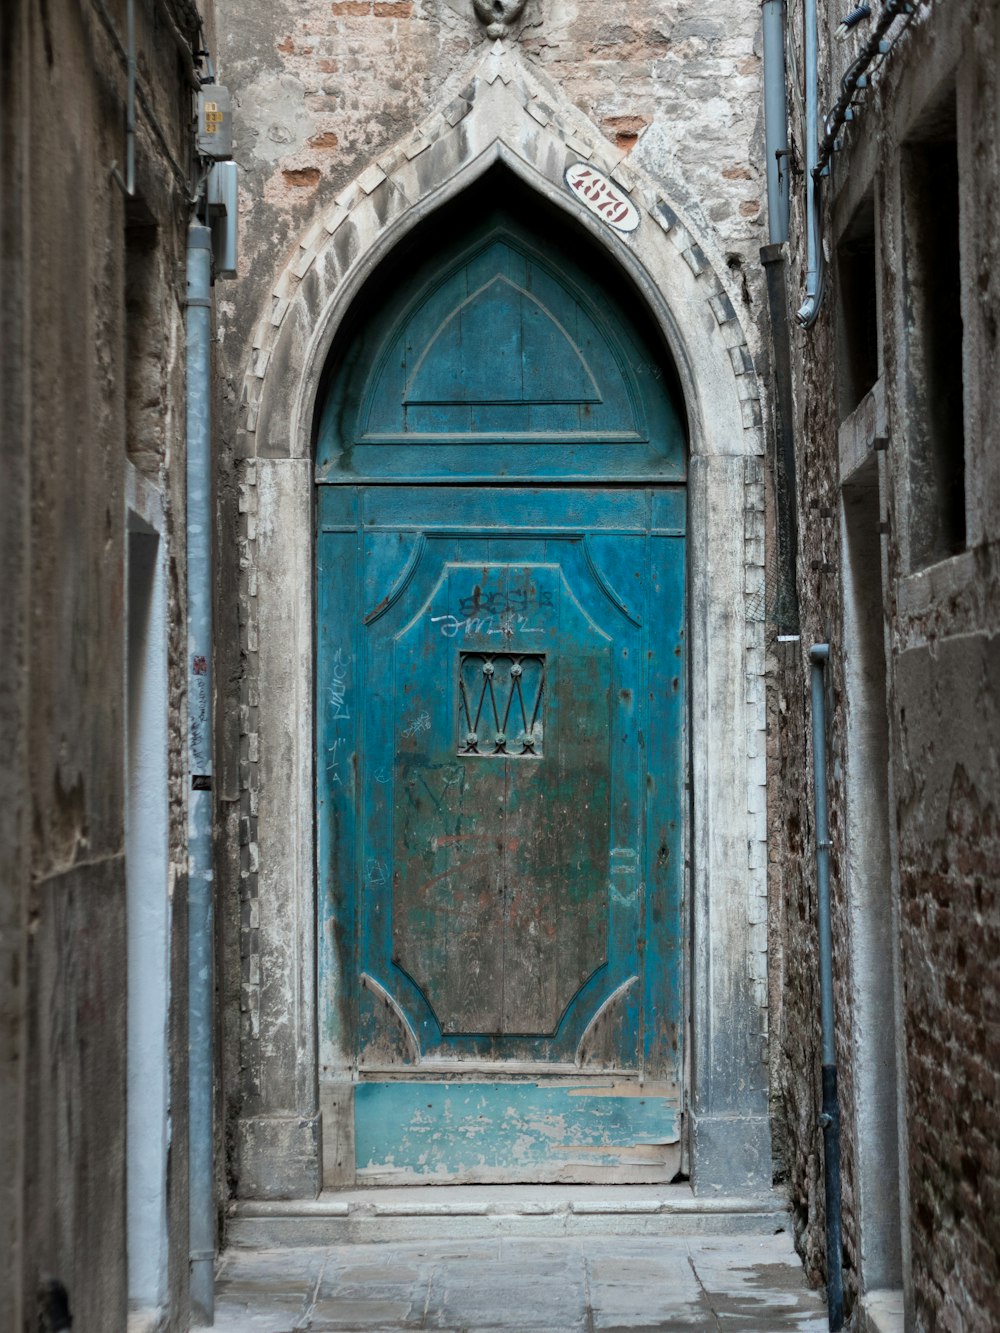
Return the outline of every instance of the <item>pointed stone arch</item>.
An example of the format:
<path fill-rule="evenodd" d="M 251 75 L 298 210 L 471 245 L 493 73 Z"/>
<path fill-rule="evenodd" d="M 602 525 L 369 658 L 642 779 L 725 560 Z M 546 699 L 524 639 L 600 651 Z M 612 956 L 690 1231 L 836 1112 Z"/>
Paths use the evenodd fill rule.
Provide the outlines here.
<path fill-rule="evenodd" d="M 702 1193 L 758 1194 L 771 1184 L 766 1065 L 766 856 L 763 626 L 753 614 L 762 599 L 764 492 L 760 400 L 746 334 L 707 235 L 699 235 L 679 205 L 637 172 L 582 114 L 527 67 L 515 50 L 498 41 L 471 69 L 461 92 L 354 180 L 308 228 L 257 326 L 242 391 L 239 451 L 242 457 L 241 617 L 248 647 L 244 695 L 244 813 L 250 847 L 245 887 L 259 925 L 259 949 L 246 970 L 260 979 L 247 1007 L 260 1015 L 246 1030 L 242 1065 L 256 1070 L 260 1097 L 238 1124 L 239 1192 L 246 1197 L 294 1197 L 316 1193 L 321 1181 L 322 1114 L 334 1121 L 335 1107 L 319 1108 L 316 1076 L 312 712 L 313 627 L 311 602 L 313 421 L 324 369 L 337 329 L 369 276 L 410 229 L 499 163 L 567 214 L 612 255 L 648 306 L 673 357 L 687 407 L 690 461 L 691 843 L 691 1076 L 688 1100 L 694 1185 Z M 565 170 L 583 160 L 625 192 L 641 216 L 638 228 L 624 235 L 584 208 L 565 184 Z"/>
<path fill-rule="evenodd" d="M 499 41 L 476 64 L 463 91 L 353 181 L 309 227 L 271 293 L 271 307 L 258 323 L 243 387 L 241 425 L 247 455 L 305 457 L 311 442 L 309 428 L 320 374 L 338 325 L 368 275 L 415 224 L 500 162 L 566 213 L 610 251 L 645 299 L 676 362 L 688 408 L 692 454 L 760 455 L 762 448 L 759 391 L 743 325 L 704 236 L 699 240 L 679 204 L 637 173 L 593 125 L 553 89 L 545 88 L 512 48 Z M 580 160 L 597 169 L 624 191 L 639 211 L 642 225 L 629 234 L 620 233 L 585 209 L 564 183 L 566 169 Z"/>

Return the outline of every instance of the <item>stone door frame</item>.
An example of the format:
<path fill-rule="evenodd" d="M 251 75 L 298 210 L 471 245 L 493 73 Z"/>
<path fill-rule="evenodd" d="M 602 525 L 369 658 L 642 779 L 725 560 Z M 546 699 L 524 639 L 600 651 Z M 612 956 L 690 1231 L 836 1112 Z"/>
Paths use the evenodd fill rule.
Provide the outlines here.
<path fill-rule="evenodd" d="M 690 924 L 687 1110 L 692 1181 L 698 1195 L 760 1195 L 772 1185 L 766 1052 L 767 990 L 766 784 L 763 625 L 757 615 L 764 580 L 764 470 L 759 391 L 743 327 L 709 240 L 659 188 L 637 174 L 589 121 L 499 41 L 470 68 L 462 91 L 357 178 L 309 227 L 257 327 L 244 384 L 239 437 L 241 622 L 246 663 L 241 704 L 241 937 L 244 942 L 240 1065 L 247 1083 L 237 1125 L 237 1192 L 249 1198 L 305 1198 L 318 1194 L 325 1157 L 329 1179 L 351 1146 L 340 1140 L 333 1106 L 320 1112 L 317 1069 L 313 724 L 313 422 L 325 363 L 338 326 L 369 275 L 410 228 L 499 162 L 569 215 L 609 251 L 643 296 L 676 362 L 688 416 L 691 833 L 687 887 Z M 640 226 L 625 235 L 582 207 L 563 179 L 568 168 L 581 160 L 606 175 L 639 211 Z"/>

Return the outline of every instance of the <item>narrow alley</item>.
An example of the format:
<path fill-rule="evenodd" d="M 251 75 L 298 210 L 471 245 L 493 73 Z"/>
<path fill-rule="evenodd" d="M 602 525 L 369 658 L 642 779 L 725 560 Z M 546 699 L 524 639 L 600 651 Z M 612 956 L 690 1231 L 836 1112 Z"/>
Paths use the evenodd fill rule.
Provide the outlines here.
<path fill-rule="evenodd" d="M 551 1186 L 534 1188 L 388 1190 L 332 1194 L 291 1216 L 279 1206 L 249 1205 L 240 1209 L 217 1272 L 215 1326 L 222 1333 L 289 1333 L 297 1329 L 365 1331 L 434 1329 L 460 1333 L 499 1329 L 515 1333 L 624 1333 L 628 1330 L 740 1330 L 744 1333 L 817 1333 L 828 1328 L 823 1294 L 808 1287 L 780 1201 L 758 1202 L 743 1213 L 698 1208 L 683 1185 L 664 1191 L 621 1189 L 566 1190 Z"/>
<path fill-rule="evenodd" d="M 0 1333 L 288 1333 L 299 1330 L 591 1333 L 635 1330 L 998 1333 L 1000 1313 L 1000 0 L 0 0 Z"/>
<path fill-rule="evenodd" d="M 672 1333 L 676 1330 L 746 1333 L 824 1333 L 828 1328 L 823 1295 L 806 1287 L 800 1262 L 786 1230 L 770 1236 L 621 1238 L 596 1235 L 572 1240 L 555 1238 L 401 1242 L 319 1248 L 227 1251 L 220 1265 L 216 1288 L 215 1329 L 222 1333 L 288 1333 L 301 1329 L 379 1333 L 390 1330 L 445 1330 L 450 1333 L 502 1330 L 516 1333 Z"/>

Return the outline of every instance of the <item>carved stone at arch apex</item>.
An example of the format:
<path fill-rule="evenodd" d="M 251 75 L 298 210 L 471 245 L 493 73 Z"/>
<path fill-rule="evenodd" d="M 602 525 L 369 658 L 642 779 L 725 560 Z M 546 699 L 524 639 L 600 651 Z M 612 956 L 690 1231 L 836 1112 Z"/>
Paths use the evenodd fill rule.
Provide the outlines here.
<path fill-rule="evenodd" d="M 481 22 L 487 25 L 487 33 L 490 38 L 501 38 L 507 35 L 514 22 L 518 19 L 524 8 L 526 0 L 473 0 L 475 11 Z"/>

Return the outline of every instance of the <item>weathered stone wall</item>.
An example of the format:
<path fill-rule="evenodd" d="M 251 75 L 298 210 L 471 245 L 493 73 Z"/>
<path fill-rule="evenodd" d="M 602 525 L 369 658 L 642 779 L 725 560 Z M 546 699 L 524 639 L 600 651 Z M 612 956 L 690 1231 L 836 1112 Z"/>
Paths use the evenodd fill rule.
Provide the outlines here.
<path fill-rule="evenodd" d="M 996 348 L 1000 244 L 995 223 L 1000 191 L 1000 172 L 996 128 L 1000 102 L 997 67 L 998 7 L 990 2 L 967 7 L 963 23 L 942 4 L 914 34 L 911 71 L 896 95 L 920 103 L 934 94 L 933 74 L 953 74 L 957 106 L 963 344 L 966 552 L 897 579 L 892 608 L 894 703 L 892 716 L 898 828 L 913 1312 L 917 1325 L 987 1330 L 1000 1322 L 1000 1215 L 996 1188 L 1000 1173 L 996 1128 L 1000 1089 L 1000 990 L 996 970 L 1000 939 L 998 796 L 1000 792 L 1000 464 Z M 897 472 L 890 512 L 897 531 L 905 531 L 906 485 Z M 895 249 L 889 252 L 888 290 L 897 309 L 906 298 Z"/>
<path fill-rule="evenodd" d="M 137 6 L 140 85 L 148 106 L 139 110 L 136 199 L 128 202 L 110 174 L 113 163 L 124 171 L 125 3 L 8 0 L 1 14 L 3 196 L 0 204 L 3 322 L 2 635 L 6 661 L 0 704 L 4 757 L 0 781 L 3 853 L 0 857 L 0 1153 L 4 1162 L 0 1233 L 0 1324 L 9 1329 L 38 1329 L 37 1285 L 46 1274 L 66 1284 L 75 1328 L 126 1327 L 126 872 L 124 851 L 126 532 L 126 490 L 130 458 L 163 494 L 168 561 L 169 673 L 169 851 L 175 902 L 184 903 L 184 431 L 183 302 L 191 105 L 166 17 L 196 39 L 196 13 L 186 2 Z M 170 915 L 173 1012 L 170 1025 L 171 1154 L 168 1196 L 170 1328 L 186 1326 L 186 1033 L 183 1021 L 186 916 Z"/>
<path fill-rule="evenodd" d="M 29 511 L 29 450 L 23 432 L 28 403 L 27 349 L 24 344 L 23 307 L 27 277 L 22 260 L 26 224 L 20 209 L 0 202 L 0 314 L 5 332 L 4 355 L 0 357 L 0 444 L 5 462 L 6 484 L 0 510 L 0 565 L 3 569 L 7 595 L 0 599 L 0 635 L 8 665 L 0 677 L 0 732 L 8 760 L 0 769 L 0 1011 L 0 1156 L 8 1164 L 0 1188 L 0 1252 L 9 1257 L 0 1270 L 0 1314 L 18 1329 L 21 1321 L 22 1207 L 22 1089 L 26 1071 L 24 1043 L 28 892 L 30 873 L 30 808 L 23 781 L 28 749 L 26 643 L 29 595 L 27 554 L 24 539 Z M 26 144 L 14 128 L 29 115 L 28 80 L 15 78 L 15 71 L 25 66 L 30 41 L 27 4 L 11 4 L 0 10 L 0 173 L 13 197 L 20 197 L 28 167 Z"/>
<path fill-rule="evenodd" d="M 240 299 L 224 325 L 226 362 L 237 385 L 250 355 L 249 336 L 273 284 L 307 227 L 346 185 L 449 98 L 446 93 L 488 39 L 468 0 L 327 0 L 306 4 L 223 4 L 218 7 L 221 73 L 236 92 L 236 153 L 241 169 L 243 219 Z M 700 217 L 736 267 L 748 263 L 761 239 L 761 169 L 759 15 L 757 6 L 736 0 L 712 7 L 711 14 L 689 0 L 654 0 L 631 4 L 616 18 L 600 0 L 530 0 L 510 39 L 615 143 Z"/>
<path fill-rule="evenodd" d="M 468 0 L 340 0 L 325 4 L 219 5 L 220 77 L 235 91 L 237 156 L 241 169 L 241 280 L 236 301 L 221 306 L 225 402 L 222 415 L 223 478 L 220 496 L 223 552 L 219 678 L 224 697 L 221 790 L 226 812 L 223 875 L 229 896 L 223 926 L 227 1117 L 252 1116 L 269 1105 L 265 1063 L 281 1064 L 260 1013 L 275 1013 L 280 984 L 291 994 L 296 981 L 275 978 L 275 968 L 287 964 L 289 943 L 266 943 L 278 931 L 266 918 L 280 909 L 259 886 L 282 884 L 289 897 L 301 889 L 286 882 L 294 866 L 263 864 L 261 826 L 266 814 L 269 755 L 261 734 L 276 708 L 260 695 L 259 674 L 263 653 L 259 589 L 261 477 L 281 470 L 259 459 L 286 448 L 292 404 L 269 405 L 265 430 L 255 399 L 265 375 L 296 392 L 277 353 L 275 329 L 293 323 L 299 339 L 320 322 L 319 298 L 301 294 L 317 285 L 313 260 L 343 217 L 412 156 L 405 143 L 420 124 L 435 142 L 470 109 L 460 95 L 489 44 Z M 530 0 L 510 39 L 530 69 L 592 120 L 614 150 L 685 209 L 712 261 L 691 252 L 688 264 L 696 274 L 714 263 L 726 282 L 717 321 L 740 309 L 749 346 L 737 374 L 745 374 L 748 393 L 760 338 L 761 303 L 755 258 L 762 237 L 759 18 L 758 6 L 735 0 L 705 13 L 690 3 L 632 3 L 616 18 L 596 1 Z M 329 244 L 343 273 L 360 230 L 345 225 Z M 395 185 L 386 185 L 376 206 L 394 216 L 404 198 Z M 258 1149 L 231 1141 L 229 1162 L 234 1186 L 237 1156 L 259 1161 Z M 746 428 L 755 429 L 757 404 L 747 403 Z M 247 1169 L 244 1190 L 264 1188 Z M 754 952 L 763 988 L 763 947 Z M 424 158 L 415 158 L 417 175 L 431 170 Z M 546 124 L 544 106 L 530 113 Z"/>
<path fill-rule="evenodd" d="M 996 635 L 946 636 L 931 649 L 910 649 L 900 655 L 896 676 L 900 739 L 900 877 L 906 1005 L 907 1095 L 914 1306 L 922 1326 L 992 1328 L 999 1314 L 996 1112 L 1000 1090 L 997 959 L 1000 946 L 1000 909 L 997 902 L 1000 837 L 997 826 L 998 756 L 997 682 L 1000 678 L 1000 649 Z"/>
<path fill-rule="evenodd" d="M 815 885 L 808 873 L 813 824 L 808 788 L 803 786 L 809 724 L 806 703 L 809 676 L 799 658 L 798 643 L 772 650 L 775 684 L 769 698 L 769 803 L 768 844 L 771 927 L 769 941 L 771 1098 L 777 1179 L 789 1194 L 797 1242 L 810 1280 L 821 1281 L 825 1265 L 820 1223 L 823 1207 L 822 1146 L 817 1134 L 820 1054 L 819 992 L 815 924 Z"/>
<path fill-rule="evenodd" d="M 996 4 L 924 4 L 885 62 L 832 167 L 824 226 L 829 264 L 824 308 L 814 329 L 793 334 L 799 483 L 801 650 L 779 668 L 770 856 L 782 862 L 780 937 L 785 988 L 774 1056 L 783 1120 L 784 1155 L 804 1254 L 816 1272 L 824 1265 L 814 886 L 807 652 L 814 641 L 831 643 L 828 686 L 835 979 L 844 1136 L 847 1307 L 872 1286 L 905 1285 L 909 1327 L 985 1329 L 1000 1321 L 995 1143 L 999 1030 L 994 964 L 998 946 L 998 663 L 998 411 L 995 366 L 998 243 L 994 222 L 1000 177 L 997 143 Z M 962 369 L 944 382 L 921 343 L 927 284 L 947 282 L 941 246 L 932 272 L 922 274 L 907 207 L 915 189 L 928 191 L 930 213 L 947 207 L 943 180 L 912 181 L 911 145 L 954 143 L 961 203 L 954 224 L 961 302 Z M 964 429 L 952 427 L 946 447 L 964 454 L 965 540 L 923 563 L 920 530 L 940 489 L 922 464 L 926 424 L 916 406 L 928 382 L 939 396 L 964 392 Z M 892 1141 L 866 1060 L 888 1028 L 900 1048 L 901 1216 L 898 1229 L 885 1223 L 899 1208 L 885 1177 L 881 1223 L 869 1192 L 874 1144 Z M 875 247 L 877 304 L 865 324 L 878 333 L 878 384 L 857 406 L 845 387 L 860 328 L 852 321 L 850 259 L 867 215 Z M 835 101 L 841 75 L 866 34 L 864 25 L 843 47 L 830 39 L 842 9 L 821 7 L 821 113 Z M 802 171 L 793 180 L 790 311 L 804 296 Z M 873 1017 L 862 1006 L 879 990 L 864 962 L 868 928 L 885 943 L 877 965 L 895 980 L 895 1001 Z M 881 662 L 861 641 L 857 608 L 872 596 L 877 601 Z M 803 130 L 796 95 L 789 97 L 796 162 L 803 162 Z M 873 811 L 886 810 L 872 825 L 852 804 L 851 783 Z M 794 15 L 790 38 L 802 71 L 801 30 Z M 878 729 L 886 730 L 885 761 L 875 762 Z M 882 1067 L 882 1086 L 895 1078 L 890 1059 Z"/>

